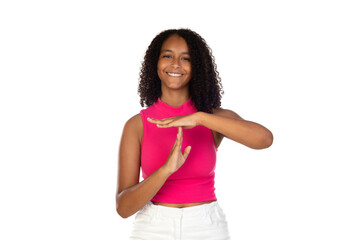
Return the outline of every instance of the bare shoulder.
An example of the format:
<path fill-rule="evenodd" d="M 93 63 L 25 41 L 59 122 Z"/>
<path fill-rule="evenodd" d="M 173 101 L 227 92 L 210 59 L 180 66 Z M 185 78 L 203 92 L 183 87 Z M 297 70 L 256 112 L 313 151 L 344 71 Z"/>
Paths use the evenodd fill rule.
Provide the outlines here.
<path fill-rule="evenodd" d="M 129 119 L 126 121 L 128 122 L 126 122 L 124 127 L 127 128 L 133 129 L 135 130 L 141 128 L 143 128 L 142 118 L 140 113 L 138 114 L 137 114 L 133 116 Z"/>
<path fill-rule="evenodd" d="M 127 124 L 141 125 L 142 127 L 142 121 L 141 114 L 139 113 L 133 116 L 129 119 L 128 120 L 126 123 Z"/>
<path fill-rule="evenodd" d="M 138 138 L 141 143 L 141 141 L 143 133 L 143 124 L 141 115 L 140 113 L 133 116 L 129 119 L 127 121 L 124 126 L 124 132 L 130 133 L 131 134 L 135 134 Z"/>
<path fill-rule="evenodd" d="M 225 117 L 236 119 L 238 119 L 242 120 L 243 118 L 241 117 L 235 112 L 231 110 L 227 109 L 219 108 L 215 108 L 217 109 L 213 109 L 213 114 L 216 115 L 220 116 Z"/>

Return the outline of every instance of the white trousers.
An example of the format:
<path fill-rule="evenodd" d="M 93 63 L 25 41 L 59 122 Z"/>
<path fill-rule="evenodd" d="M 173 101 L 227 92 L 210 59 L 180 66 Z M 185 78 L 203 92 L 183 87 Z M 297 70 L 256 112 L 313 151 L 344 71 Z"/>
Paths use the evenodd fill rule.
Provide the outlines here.
<path fill-rule="evenodd" d="M 229 240 L 230 238 L 226 218 L 217 201 L 210 203 L 192 207 L 182 208 L 174 208 L 155 205 L 150 202 L 136 214 L 131 236 L 130 240 L 214 240 Z"/>

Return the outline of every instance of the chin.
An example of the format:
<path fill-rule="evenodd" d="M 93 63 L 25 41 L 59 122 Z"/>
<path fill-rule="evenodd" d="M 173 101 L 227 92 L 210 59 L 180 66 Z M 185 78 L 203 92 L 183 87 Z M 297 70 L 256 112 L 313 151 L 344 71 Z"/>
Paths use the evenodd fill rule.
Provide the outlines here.
<path fill-rule="evenodd" d="M 169 83 L 171 84 L 165 84 L 165 87 L 168 89 L 174 90 L 178 90 L 186 88 L 188 88 L 188 85 L 180 84 L 173 84 Z"/>
<path fill-rule="evenodd" d="M 175 90 L 180 90 L 186 88 L 186 86 L 167 86 L 168 89 Z"/>

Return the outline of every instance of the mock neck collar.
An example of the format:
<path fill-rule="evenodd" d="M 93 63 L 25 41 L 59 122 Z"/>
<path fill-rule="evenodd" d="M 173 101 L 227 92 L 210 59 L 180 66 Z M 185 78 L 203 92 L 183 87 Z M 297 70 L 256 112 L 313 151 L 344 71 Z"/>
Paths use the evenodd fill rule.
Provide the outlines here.
<path fill-rule="evenodd" d="M 180 106 L 178 107 L 174 107 L 163 102 L 159 97 L 157 101 L 157 102 L 154 103 L 154 106 L 160 110 L 162 112 L 169 114 L 181 115 L 182 114 L 188 114 L 193 113 L 197 111 L 195 106 L 193 102 L 192 101 L 191 97 L 184 103 Z"/>

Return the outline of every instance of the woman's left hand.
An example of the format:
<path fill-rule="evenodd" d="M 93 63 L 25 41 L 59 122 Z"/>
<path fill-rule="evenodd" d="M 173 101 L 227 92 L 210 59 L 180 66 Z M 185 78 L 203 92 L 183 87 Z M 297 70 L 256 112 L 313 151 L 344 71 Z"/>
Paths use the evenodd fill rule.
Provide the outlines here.
<path fill-rule="evenodd" d="M 193 128 L 194 127 L 198 125 L 199 125 L 198 119 L 198 115 L 197 113 L 193 113 L 193 114 L 186 115 L 175 117 L 160 119 L 147 118 L 148 121 L 157 125 L 157 127 L 162 128 L 177 127 L 181 127 L 185 129 Z"/>

